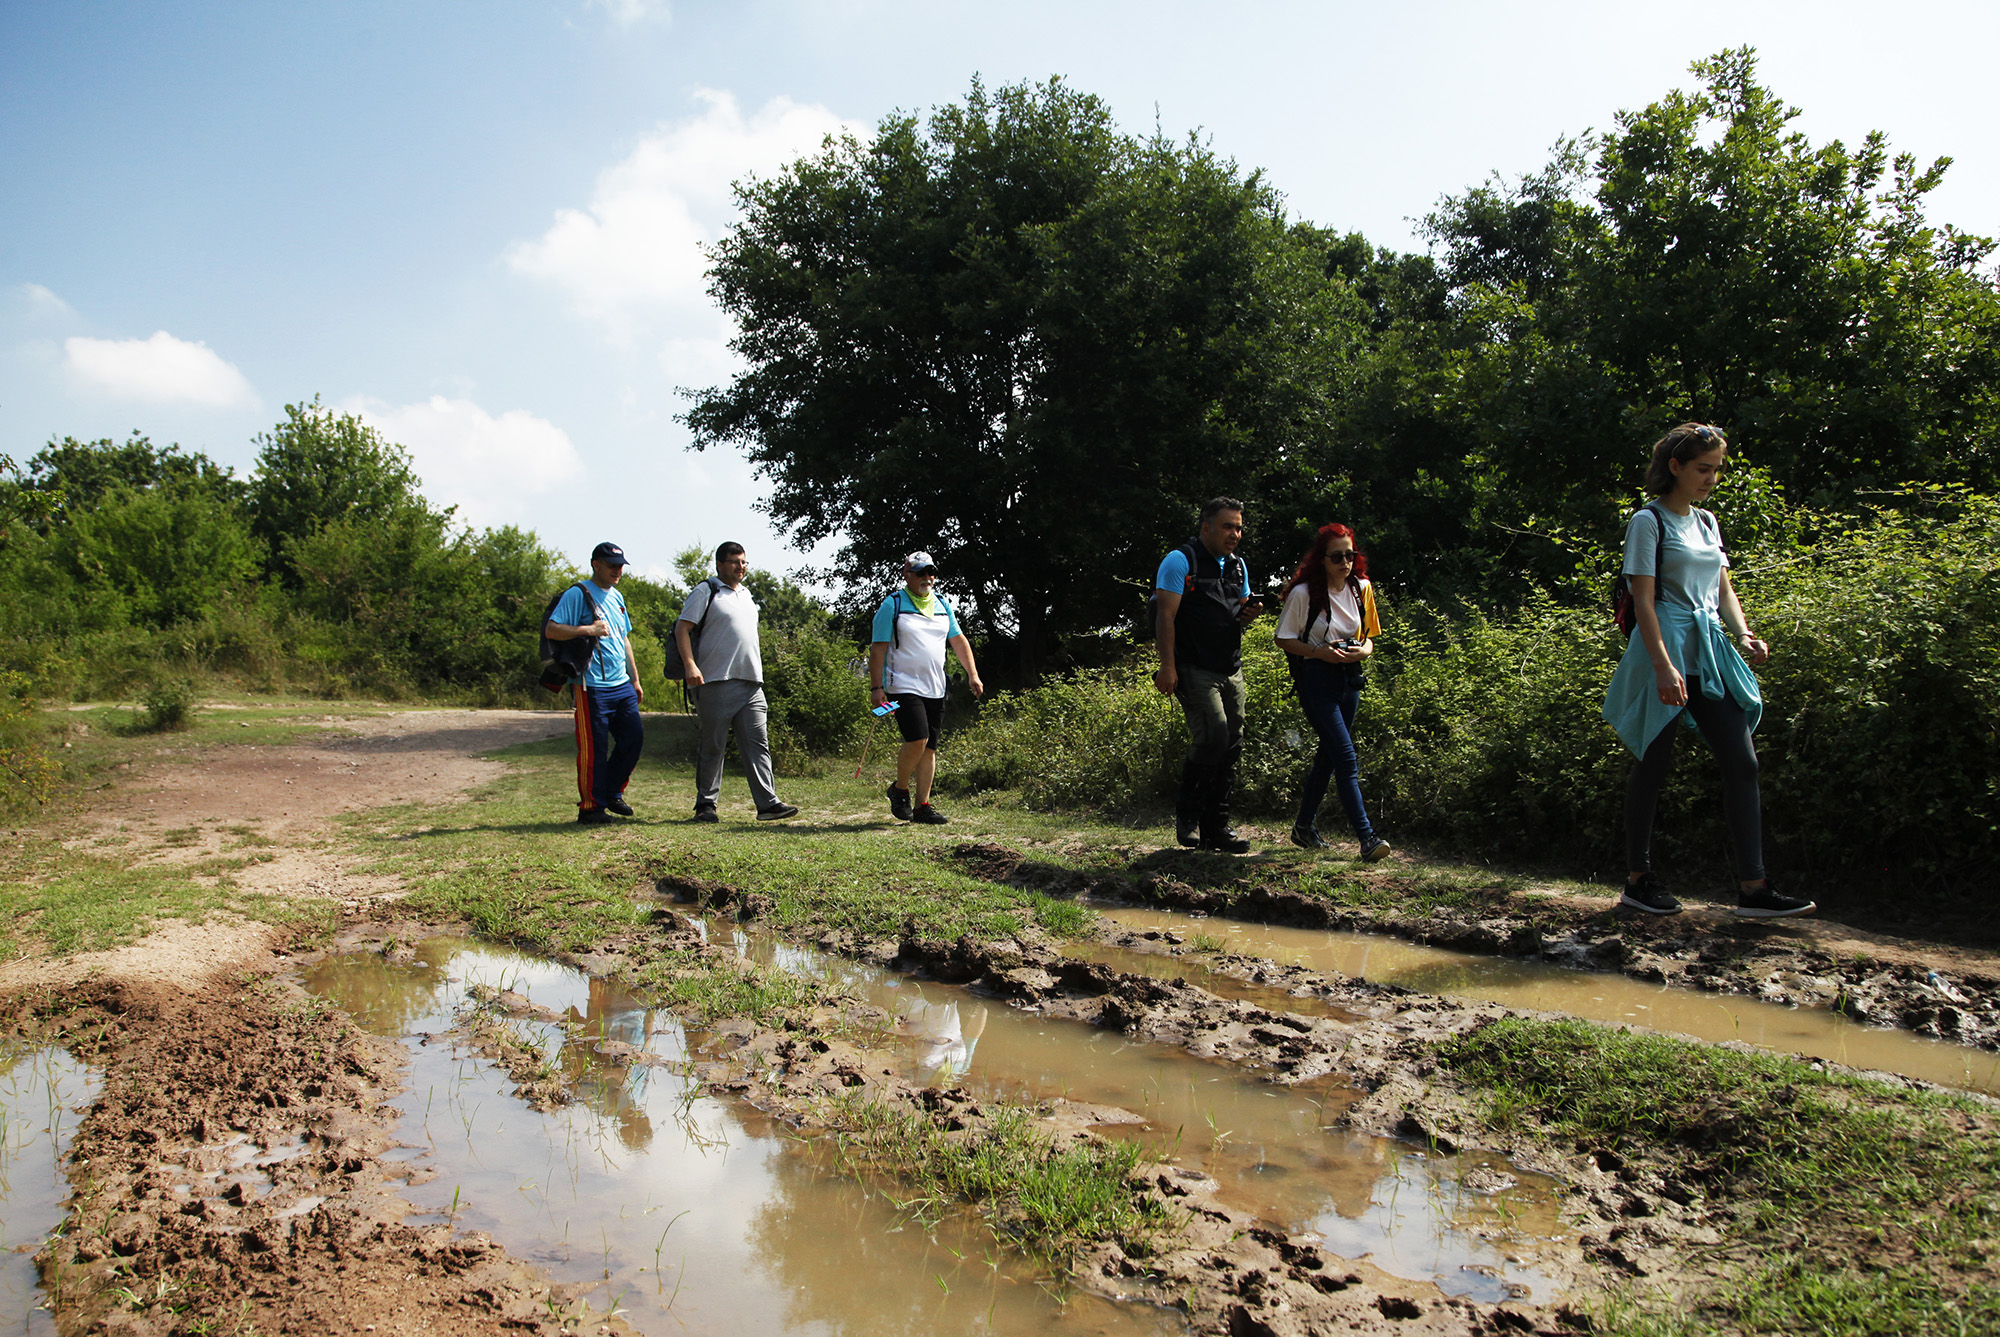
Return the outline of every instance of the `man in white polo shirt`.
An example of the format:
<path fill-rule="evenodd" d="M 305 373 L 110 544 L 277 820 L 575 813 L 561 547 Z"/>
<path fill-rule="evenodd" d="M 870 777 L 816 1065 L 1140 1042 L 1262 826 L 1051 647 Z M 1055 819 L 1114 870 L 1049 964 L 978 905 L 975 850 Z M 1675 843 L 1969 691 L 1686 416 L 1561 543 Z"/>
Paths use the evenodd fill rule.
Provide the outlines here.
<path fill-rule="evenodd" d="M 763 689 L 758 607 L 744 582 L 749 566 L 743 545 L 725 541 L 715 552 L 717 577 L 704 580 L 690 594 L 674 626 L 674 635 L 686 670 L 685 683 L 694 690 L 700 730 L 694 821 L 714 823 L 729 732 L 733 727 L 759 821 L 793 817 L 799 811 L 776 796 L 767 729 L 767 704 Z"/>
<path fill-rule="evenodd" d="M 894 716 L 904 741 L 898 755 L 896 782 L 887 788 L 892 814 L 900 819 L 927 824 L 945 824 L 947 820 L 930 802 L 946 695 L 945 654 L 948 649 L 958 657 L 975 698 L 984 693 L 971 648 L 948 601 L 934 592 L 936 565 L 927 551 L 909 553 L 903 568 L 905 586 L 884 600 L 874 615 L 869 670 L 872 705 L 879 707 L 893 699 L 899 706 Z"/>

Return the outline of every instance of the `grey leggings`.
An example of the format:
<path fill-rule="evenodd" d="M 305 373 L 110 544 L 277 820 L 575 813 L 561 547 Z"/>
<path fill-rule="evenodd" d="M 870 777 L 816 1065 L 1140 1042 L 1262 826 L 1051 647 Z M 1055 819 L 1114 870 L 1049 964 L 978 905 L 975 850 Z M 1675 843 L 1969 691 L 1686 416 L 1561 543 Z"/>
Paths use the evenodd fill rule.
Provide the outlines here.
<path fill-rule="evenodd" d="M 1687 678 L 1688 712 L 1715 753 L 1723 780 L 1723 806 L 1736 876 L 1742 882 L 1763 880 L 1759 764 L 1745 713 L 1731 696 L 1716 700 L 1703 696 L 1698 678 Z M 1658 799 L 1672 767 L 1674 740 L 1680 724 L 1678 718 L 1662 729 L 1630 772 L 1625 801 L 1627 869 L 1634 872 L 1651 871 L 1650 844 Z"/>

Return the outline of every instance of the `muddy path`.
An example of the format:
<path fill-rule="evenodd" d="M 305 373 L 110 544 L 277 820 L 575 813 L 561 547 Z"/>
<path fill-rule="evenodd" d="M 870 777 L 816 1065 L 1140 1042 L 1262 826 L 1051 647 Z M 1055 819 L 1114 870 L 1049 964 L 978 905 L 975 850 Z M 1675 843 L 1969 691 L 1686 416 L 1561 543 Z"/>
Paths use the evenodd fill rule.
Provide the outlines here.
<path fill-rule="evenodd" d="M 403 921 L 394 880 L 359 874 L 332 834 L 338 812 L 461 794 L 503 770 L 478 754 L 567 731 L 567 717 L 531 712 L 412 712 L 339 724 L 327 738 L 277 747 L 206 748 L 199 766 L 164 764 L 120 789 L 120 803 L 93 814 L 86 836 L 124 835 L 133 859 L 172 862 L 220 847 L 228 828 L 254 823 L 276 855 L 253 869 L 260 890 L 336 902 L 343 926 L 332 943 L 301 944 L 269 926 L 238 921 L 157 932 L 132 948 L 60 961 L 20 961 L 0 970 L 0 1014 L 17 1044 L 58 1044 L 102 1068 L 105 1086 L 73 1144 L 71 1224 L 41 1254 L 64 1332 L 305 1331 L 575 1332 L 579 1298 L 484 1237 L 442 1225 L 406 1226 L 411 1166 L 390 1157 L 388 1102 L 398 1089 L 406 1055 L 300 992 L 295 973 L 327 950 L 407 951 L 409 941 L 464 926 Z M 1338 1116 L 1350 1126 L 1443 1150 L 1488 1149 L 1559 1181 L 1578 1235 L 1551 1243 L 1540 1261 L 1576 1295 L 1634 1277 L 1697 1290 L 1723 1274 L 1710 1246 L 1728 1233 L 1742 1205 L 1690 1193 L 1668 1159 L 1488 1132 L 1433 1057 L 1439 1044 L 1509 1016 L 1509 1009 L 1244 960 L 1240 990 L 1213 990 L 1072 958 L 1031 930 L 1004 942 L 818 937 L 818 950 L 972 988 L 1013 1008 L 1171 1047 L 1274 1084 L 1343 1090 Z M 1765 993 L 1772 961 L 1792 959 L 1789 979 L 1827 979 L 1862 1012 L 1865 985 L 1889 1001 L 1925 954 L 1911 945 L 1874 944 L 1825 924 L 1728 934 L 1734 922 L 1669 925 L 1607 918 L 1602 907 L 1542 897 L 1532 912 L 1442 913 L 1424 919 L 1342 909 L 1240 880 L 1224 884 L 1168 853 L 1120 878 L 1090 879 L 999 846 L 965 844 L 948 856 L 978 877 L 1070 894 L 1114 895 L 1187 909 L 1384 932 L 1476 950 L 1526 952 L 1722 992 Z M 1173 1216 L 1175 1229 L 1146 1239 L 1099 1239 L 1064 1263 L 1071 1282 L 1101 1295 L 1178 1307 L 1194 1332 L 1580 1332 L 1587 1321 L 1568 1307 L 1468 1302 L 1345 1260 L 1227 1200 L 1213 1180 L 1160 1163 L 1130 1186 Z M 976 1100 L 900 1076 L 875 1015 L 850 1007 L 724 1028 L 698 1075 L 706 1085 L 807 1133 L 837 1131 L 855 1091 L 912 1113 L 947 1137 L 976 1138 L 994 1115 Z M 641 930 L 558 958 L 602 979 L 634 980 L 663 954 L 725 954 L 664 903 Z M 1993 962 L 1968 952 L 1949 959 L 1959 1020 L 1937 1032 L 1992 1043 Z M 756 925 L 770 902 L 755 890 L 671 878 L 636 889 Z M 1050 1139 L 1091 1139 L 1131 1113 L 1052 1101 L 1036 1111 Z M 567 1099 L 503 1044 L 489 1056 L 519 1070 L 522 1101 Z"/>
<path fill-rule="evenodd" d="M 398 880 L 361 873 L 337 840 L 334 818 L 343 813 L 399 803 L 449 801 L 499 777 L 506 765 L 484 755 L 494 750 L 570 732 L 565 714 L 527 711 L 421 710 L 366 716 L 327 715 L 320 721 L 326 735 L 281 745 L 214 744 L 165 750 L 145 764 L 118 766 L 111 786 L 72 799 L 66 846 L 78 850 L 117 849 L 120 858 L 138 866 L 190 867 L 226 854 L 250 857 L 232 879 L 248 893 L 336 903 L 346 912 L 402 893 Z M 86 981 L 196 988 L 233 970 L 256 968 L 284 936 L 282 930 L 223 912 L 198 925 L 170 919 L 132 946 L 50 960 L 32 956 L 0 965 L 0 998 L 22 990 Z"/>
<path fill-rule="evenodd" d="M 1646 983 L 1836 1010 L 1865 1024 L 1894 1026 L 1988 1050 L 2000 1049 L 2000 953 L 1948 943 L 1901 938 L 1857 929 L 1822 915 L 1778 921 L 1739 920 L 1724 907 L 1692 903 L 1678 916 L 1656 917 L 1557 891 L 1495 892 L 1479 908 L 1437 907 L 1420 916 L 1370 905 L 1342 904 L 1266 883 L 1250 863 L 1178 850 L 1151 851 L 1117 873 L 1090 875 L 1001 845 L 967 842 L 952 850 L 953 863 L 977 877 L 1018 887 L 1268 924 L 1388 935 L 1463 952 L 1538 959 L 1587 971 L 1613 971 Z M 1373 892 L 1394 892 L 1414 879 L 1394 870 L 1353 874 Z"/>

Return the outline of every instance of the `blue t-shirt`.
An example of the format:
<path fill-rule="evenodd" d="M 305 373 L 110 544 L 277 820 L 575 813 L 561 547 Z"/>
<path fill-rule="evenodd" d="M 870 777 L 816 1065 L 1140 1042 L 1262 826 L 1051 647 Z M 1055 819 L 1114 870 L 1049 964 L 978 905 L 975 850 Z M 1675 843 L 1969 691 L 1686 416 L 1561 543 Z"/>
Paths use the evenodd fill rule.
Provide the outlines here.
<path fill-rule="evenodd" d="M 1189 575 L 1188 560 L 1182 548 L 1177 548 L 1167 554 L 1158 569 L 1155 589 L 1184 595 L 1187 591 L 1187 579 Z M 1247 599 L 1250 594 L 1247 563 L 1243 567 L 1243 583 L 1236 596 Z M 1217 574 L 1222 574 L 1228 557 L 1214 557 Z M 1195 547 L 1202 548 L 1198 542 Z"/>
<path fill-rule="evenodd" d="M 627 647 L 631 625 L 622 594 L 614 588 L 606 590 L 589 581 L 599 614 L 610 628 L 610 634 L 596 640 L 584 678 L 585 686 L 597 688 L 613 688 L 629 681 Z M 589 625 L 593 620 L 584 590 L 573 584 L 560 598 L 549 620 L 566 625 Z"/>

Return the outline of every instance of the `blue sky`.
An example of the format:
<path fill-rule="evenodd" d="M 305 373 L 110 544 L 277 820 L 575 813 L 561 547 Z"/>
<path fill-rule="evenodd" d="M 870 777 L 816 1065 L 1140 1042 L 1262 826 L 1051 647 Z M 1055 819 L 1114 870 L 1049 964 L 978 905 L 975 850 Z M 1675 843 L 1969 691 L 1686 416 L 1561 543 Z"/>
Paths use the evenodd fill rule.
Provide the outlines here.
<path fill-rule="evenodd" d="M 760 486 L 735 454 L 688 452 L 677 388 L 727 376 L 726 326 L 704 297 L 699 246 L 728 226 L 731 179 L 773 169 L 844 125 L 863 131 L 893 109 L 920 110 L 961 97 L 976 72 L 992 84 L 1057 75 L 1105 98 L 1128 130 L 1205 131 L 1222 153 L 1266 172 L 1298 216 L 1402 249 L 1418 245 L 1411 220 L 1487 175 L 1537 169 L 1553 143 L 1691 82 L 1686 64 L 1729 45 L 1757 45 L 1765 81 L 1806 112 L 1800 124 L 1816 141 L 1884 129 L 1896 148 L 1957 159 L 1933 205 L 1933 220 L 2000 234 L 2000 125 L 1986 92 L 2000 24 L 1997 5 L 1444 3 L 1403 6 L 1347 4 L 919 3 L 914 0 L 434 0 L 324 4 L 0 1 L 0 434 L 0 451 L 22 461 L 53 436 L 120 437 L 135 429 L 245 469 L 285 403 L 313 397 L 362 413 L 412 452 L 428 493 L 478 524 L 521 523 L 577 561 L 608 536 L 656 572 L 686 543 L 743 540 L 760 567 L 804 563 L 753 509 Z"/>

